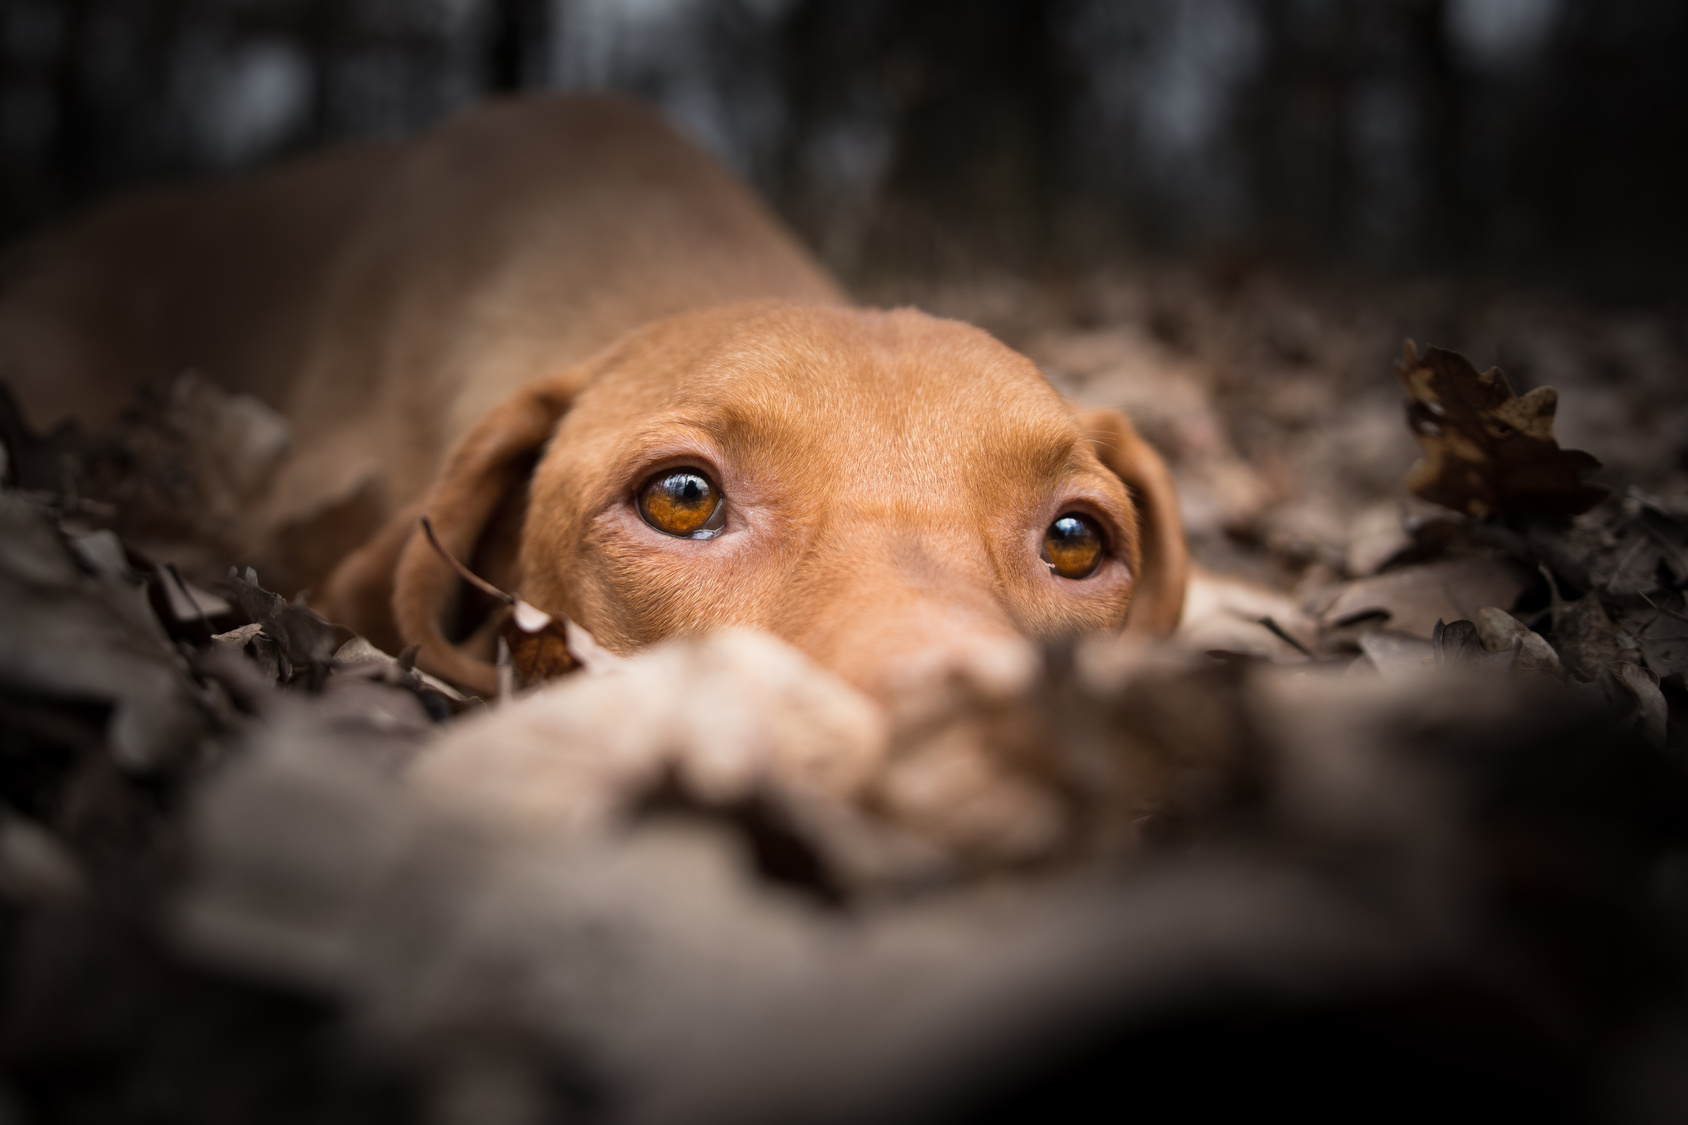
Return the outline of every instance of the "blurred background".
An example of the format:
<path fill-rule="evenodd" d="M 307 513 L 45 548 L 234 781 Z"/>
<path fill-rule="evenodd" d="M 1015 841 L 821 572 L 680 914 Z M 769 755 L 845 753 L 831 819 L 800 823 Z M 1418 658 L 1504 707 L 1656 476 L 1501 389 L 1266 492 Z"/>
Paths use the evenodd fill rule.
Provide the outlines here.
<path fill-rule="evenodd" d="M 326 144 L 404 136 L 487 96 L 530 89 L 616 88 L 648 97 L 742 173 L 852 282 L 882 272 L 946 276 L 988 268 L 1049 277 L 1129 256 L 1197 260 L 1220 273 L 1266 262 L 1312 272 L 1334 266 L 1393 276 L 1428 270 L 1552 282 L 1604 300 L 1643 300 L 1678 287 L 1688 246 L 1688 6 L 1677 0 L 0 0 L 0 240 L 124 186 L 188 174 L 225 173 Z"/>
<path fill-rule="evenodd" d="M 1400 482 L 1416 454 L 1390 370 L 1405 336 L 1502 366 L 1519 392 L 1547 383 L 1560 391 L 1559 439 L 1606 462 L 1606 484 L 1688 499 L 1688 72 L 1688 5 L 1678 0 L 0 0 L 0 245 L 116 191 L 177 178 L 230 175 L 326 145 L 401 139 L 486 98 L 527 91 L 613 88 L 648 100 L 751 181 L 864 303 L 914 305 L 981 325 L 1029 356 L 1075 401 L 1125 408 L 1173 466 L 1195 555 L 1210 567 L 1304 589 L 1372 571 L 1401 547 L 1416 518 Z"/>

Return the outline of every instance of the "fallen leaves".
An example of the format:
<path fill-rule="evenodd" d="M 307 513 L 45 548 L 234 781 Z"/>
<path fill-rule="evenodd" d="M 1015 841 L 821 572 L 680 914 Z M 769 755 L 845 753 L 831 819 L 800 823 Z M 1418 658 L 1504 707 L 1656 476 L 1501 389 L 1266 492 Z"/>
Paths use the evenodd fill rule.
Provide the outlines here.
<path fill-rule="evenodd" d="M 40 716 L 37 721 L 51 725 L 54 710 L 83 703 L 110 708 L 108 733 L 112 756 L 126 768 L 145 771 L 177 763 L 194 750 L 209 723 L 181 674 L 180 658 L 148 605 L 143 583 L 135 576 L 96 570 L 75 554 L 39 510 L 13 492 L 0 492 L 0 683 L 19 699 L 17 706 Z"/>
<path fill-rule="evenodd" d="M 1432 347 L 1421 358 L 1412 342 L 1407 340 L 1394 372 L 1409 396 L 1408 418 L 1424 457 L 1409 473 L 1406 484 L 1414 494 L 1472 517 L 1570 515 L 1586 511 L 1600 501 L 1606 491 L 1583 483 L 1584 475 L 1600 467 L 1597 460 L 1586 452 L 1561 450 L 1553 436 L 1553 420 L 1557 407 L 1557 394 L 1551 387 L 1540 387 L 1517 397 L 1498 368 L 1478 373 L 1468 360 L 1456 353 Z"/>
<path fill-rule="evenodd" d="M 303 677 L 314 687 L 320 687 L 332 667 L 335 650 L 346 639 L 337 628 L 320 618 L 300 601 L 289 603 L 278 595 L 259 586 L 256 573 L 249 568 L 242 575 L 231 568 L 224 584 L 254 629 L 241 638 L 243 644 L 260 644 L 260 662 L 282 684 L 292 683 L 297 677 Z"/>
<path fill-rule="evenodd" d="M 1432 347 L 1421 356 L 1409 340 L 1395 374 L 1409 395 L 1408 415 L 1424 456 L 1408 475 L 1408 486 L 1420 497 L 1453 510 L 1449 515 L 1414 521 L 1412 545 L 1386 560 L 1379 573 L 1315 590 L 1304 605 L 1318 632 L 1310 649 L 1321 659 L 1338 661 L 1357 649 L 1385 679 L 1411 679 L 1430 666 L 1509 671 L 1515 676 L 1563 685 L 1566 692 L 1604 707 L 1657 746 L 1669 740 L 1672 720 L 1669 693 L 1686 690 L 1688 529 L 1679 510 L 1635 491 L 1616 499 L 1582 479 L 1599 464 L 1587 454 L 1559 449 L 1551 429 L 1558 399 L 1550 387 L 1515 396 L 1498 368 L 1480 374 L 1463 356 Z"/>
<path fill-rule="evenodd" d="M 266 589 L 246 570 L 213 591 L 192 585 L 42 482 L 43 446 L 9 458 L 43 488 L 0 498 L 0 913 L 77 938 L 0 943 L 10 977 L 30 985 L 5 1003 L 4 1063 L 37 1085 L 110 1066 L 110 1044 L 66 1016 L 115 995 L 127 1043 L 194 1029 L 188 1104 L 242 1059 L 275 1057 L 304 1075 L 365 1073 L 373 1056 L 406 1103 L 441 1117 L 490 1072 L 545 1118 L 613 1113 L 644 1121 L 875 1120 L 983 1097 L 980 1077 L 1121 1020 L 1152 1044 L 1159 1023 L 1253 1015 L 1252 1059 L 1308 1020 L 1369 1018 L 1394 1029 L 1390 996 L 1453 988 L 1453 1009 L 1523 1032 L 1505 1048 L 1536 1060 L 1536 1039 L 1586 1044 L 1588 1082 L 1621 1083 L 1604 1063 L 1650 1031 L 1613 1023 L 1609 1012 L 1679 1005 L 1658 983 L 1686 976 L 1672 919 L 1687 915 L 1679 867 L 1688 799 L 1679 748 L 1687 626 L 1682 511 L 1633 493 L 1576 514 L 1583 461 L 1553 447 L 1547 394 L 1512 398 L 1501 383 L 1431 351 L 1413 392 L 1443 430 L 1426 450 L 1426 487 L 1458 508 L 1409 543 L 1380 499 L 1351 564 L 1297 595 L 1204 575 L 1192 597 L 1183 643 L 1150 648 L 1104 638 L 1051 646 L 1014 674 L 949 677 L 892 717 L 779 641 L 748 632 L 687 639 L 624 658 L 603 651 L 582 628 L 503 592 L 506 691 L 484 706 Z M 321 1095 L 297 1116 L 370 1118 L 363 1102 L 328 1083 L 217 1096 L 248 1118 Z M 1459 1029 L 1432 1013 L 1412 1058 L 1416 1082 Z M 138 881 L 96 858 L 123 848 L 160 857 L 156 882 Z M 313 1011 L 312 1035 L 276 1034 L 278 996 Z M 127 895 L 141 918 L 116 924 L 69 912 Z M 1504 996 L 1459 984 L 1510 966 Z M 154 1090 L 171 1062 L 146 1055 L 134 1070 Z M 90 823 L 125 826 L 94 847 Z M 356 1039 L 367 1053 L 320 1048 Z"/>
<path fill-rule="evenodd" d="M 10 395 L 0 396 L 0 434 L 8 448 L 14 487 L 55 498 L 68 515 L 111 529 L 149 556 L 176 563 L 203 581 L 215 577 L 234 559 L 255 549 L 258 530 L 252 519 L 291 442 L 287 422 L 252 396 L 229 393 L 190 370 L 166 384 L 143 389 L 110 433 L 89 436 L 68 423 L 44 437 L 31 433 Z"/>

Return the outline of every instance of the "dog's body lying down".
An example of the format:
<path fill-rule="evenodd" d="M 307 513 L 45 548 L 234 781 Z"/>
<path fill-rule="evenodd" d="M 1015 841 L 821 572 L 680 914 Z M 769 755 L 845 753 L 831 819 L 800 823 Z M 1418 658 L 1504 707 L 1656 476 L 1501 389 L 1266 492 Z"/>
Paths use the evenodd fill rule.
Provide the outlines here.
<path fill-rule="evenodd" d="M 643 110 L 618 100 L 577 98 L 512 103 L 478 111 L 413 144 L 332 155 L 221 187 L 158 194 L 115 206 L 30 249 L 0 303 L 0 364 L 34 423 L 107 423 L 135 385 L 190 368 L 278 407 L 292 424 L 296 446 L 252 520 L 251 553 L 315 589 L 313 604 L 384 644 L 421 643 L 421 665 L 482 691 L 495 680 L 488 649 L 458 618 L 458 580 L 415 529 L 427 510 L 449 549 L 544 610 L 569 614 L 616 652 L 731 623 L 769 629 L 876 695 L 889 694 L 914 671 L 963 663 L 992 642 L 1105 628 L 1166 632 L 1177 622 L 1187 568 L 1175 499 L 1164 467 L 1118 414 L 1074 415 L 1029 362 L 976 329 L 912 312 L 851 310 L 828 278 L 738 182 Z"/>
<path fill-rule="evenodd" d="M 497 104 L 464 116 L 414 143 L 335 151 L 227 183 L 153 192 L 125 199 L 26 249 L 12 268 L 0 305 L 0 368 L 38 428 L 72 417 L 98 429 L 130 402 L 132 388 L 194 369 L 229 390 L 252 394 L 283 413 L 295 445 L 243 547 L 278 588 L 314 586 L 343 554 L 426 490 L 454 441 L 527 381 L 567 370 L 636 326 L 689 310 L 754 299 L 836 304 L 843 298 L 821 269 L 739 182 L 636 104 L 576 97 Z"/>

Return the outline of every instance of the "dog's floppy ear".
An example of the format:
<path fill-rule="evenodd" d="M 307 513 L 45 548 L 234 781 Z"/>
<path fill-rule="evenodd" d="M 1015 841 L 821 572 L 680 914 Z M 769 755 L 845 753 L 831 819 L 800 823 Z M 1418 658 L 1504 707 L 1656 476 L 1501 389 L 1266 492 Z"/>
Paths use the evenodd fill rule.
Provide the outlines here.
<path fill-rule="evenodd" d="M 1129 421 L 1118 410 L 1091 410 L 1079 416 L 1079 422 L 1090 439 L 1100 460 L 1128 486 L 1140 517 L 1141 573 L 1134 576 L 1136 586 L 1126 625 L 1127 632 L 1151 636 L 1166 636 L 1176 628 L 1182 613 L 1189 573 L 1188 550 L 1175 487 L 1168 469 L 1160 455 L 1139 436 Z"/>
<path fill-rule="evenodd" d="M 472 562 L 490 523 L 524 497 L 528 479 L 537 458 L 583 382 L 579 371 L 532 383 L 490 413 L 456 445 L 420 509 L 430 517 L 442 546 L 460 561 Z M 459 685 L 490 696 L 497 688 L 495 665 L 448 638 L 445 621 L 456 611 L 463 583 L 423 534 L 413 530 L 398 559 L 391 604 L 402 641 L 420 645 L 417 666 Z"/>

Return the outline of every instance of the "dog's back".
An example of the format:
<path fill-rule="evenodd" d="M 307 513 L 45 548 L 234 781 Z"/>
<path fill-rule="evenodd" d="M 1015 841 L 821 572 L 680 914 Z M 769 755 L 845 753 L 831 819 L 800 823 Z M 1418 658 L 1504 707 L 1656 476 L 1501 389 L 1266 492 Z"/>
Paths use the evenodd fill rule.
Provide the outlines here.
<path fill-rule="evenodd" d="M 160 191 L 121 201 L 13 253 L 0 303 L 0 369 L 37 427 L 72 418 L 96 429 L 111 422 L 137 386 L 193 369 L 231 390 L 253 394 L 283 413 L 293 427 L 293 451 L 252 521 L 251 553 L 278 566 L 277 543 L 292 547 L 277 579 L 303 584 L 428 485 L 446 449 L 484 414 L 526 381 L 565 369 L 641 323 L 688 310 L 756 298 L 831 303 L 842 298 L 825 274 L 742 184 L 649 112 L 617 98 L 578 97 L 514 101 L 472 111 L 414 143 L 348 149 L 221 184 Z M 328 511 L 336 544 L 300 553 Z"/>

